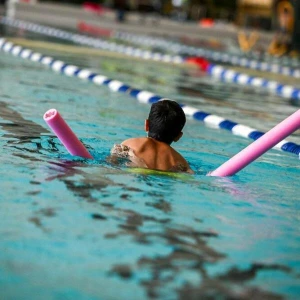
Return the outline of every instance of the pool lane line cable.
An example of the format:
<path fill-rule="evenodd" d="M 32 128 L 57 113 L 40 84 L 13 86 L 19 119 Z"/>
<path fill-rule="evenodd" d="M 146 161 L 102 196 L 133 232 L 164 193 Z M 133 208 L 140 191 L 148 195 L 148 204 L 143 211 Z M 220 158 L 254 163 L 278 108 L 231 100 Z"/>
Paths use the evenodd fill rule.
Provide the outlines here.
<path fill-rule="evenodd" d="M 14 38 L 9 37 L 9 39 L 12 43 L 17 44 L 23 47 L 36 48 L 40 49 L 40 51 L 44 50 L 51 51 L 55 51 L 64 52 L 70 54 L 85 56 L 85 57 L 89 56 L 93 56 L 102 58 L 105 57 L 116 58 L 125 60 L 126 59 L 131 61 L 135 60 L 136 61 L 142 61 L 139 57 L 128 57 L 123 54 L 95 48 L 84 46 L 80 46 L 72 44 L 63 44 L 60 42 L 50 42 L 38 40 L 34 40 L 22 38 Z M 143 61 L 143 63 L 154 64 L 152 63 L 162 64 L 159 62 L 147 61 Z M 178 66 L 185 68 L 189 66 L 183 65 L 183 64 Z"/>
<path fill-rule="evenodd" d="M 23 47 L 32 47 L 42 49 L 57 51 L 65 52 L 75 54 L 79 54 L 87 56 L 88 55 L 100 56 L 102 57 L 104 56 L 118 58 L 123 58 L 125 57 L 121 54 L 113 52 L 97 49 L 89 47 L 78 47 L 78 46 L 53 43 L 41 41 L 31 40 L 16 38 L 9 38 L 10 41 L 15 44 L 18 44 Z M 129 59 L 141 60 L 138 58 L 133 58 L 132 57 Z M 153 63 L 149 61 L 145 63 Z"/>
<path fill-rule="evenodd" d="M 125 55 L 136 56 L 146 59 L 153 59 L 158 61 L 171 62 L 176 64 L 185 63 L 185 57 L 179 55 L 180 53 L 184 53 L 190 56 L 201 56 L 217 62 L 228 63 L 234 65 L 252 69 L 277 73 L 284 75 L 288 75 L 296 78 L 300 78 L 300 69 L 294 69 L 276 64 L 271 65 L 265 62 L 262 62 L 247 58 L 211 50 L 183 45 L 179 43 L 172 42 L 159 38 L 141 36 L 137 36 L 132 34 L 119 32 L 118 31 L 111 35 L 111 36 L 125 41 L 143 43 L 147 46 L 159 46 L 170 51 L 176 52 L 178 55 L 174 55 L 162 54 L 158 52 L 154 53 L 150 51 L 132 47 L 130 46 L 123 46 L 112 42 L 102 41 L 98 39 L 57 29 L 51 27 L 5 17 L 0 18 L 0 23 L 14 27 L 21 28 L 38 33 L 47 35 L 81 44 L 112 51 L 116 51 Z M 105 31 L 105 36 L 107 36 L 107 31 Z"/>
<path fill-rule="evenodd" d="M 293 86 L 289 85 L 282 84 L 276 81 L 270 80 L 265 79 L 261 77 L 250 76 L 244 73 L 234 71 L 236 70 L 229 69 L 219 65 L 210 65 L 207 70 L 208 74 L 215 78 L 220 80 L 224 82 L 235 83 L 239 85 L 247 86 L 251 86 L 265 89 L 272 93 L 284 98 L 290 99 L 294 99 L 298 101 L 300 100 L 300 89 Z"/>
<path fill-rule="evenodd" d="M 227 63 L 234 66 L 238 66 L 246 68 L 278 74 L 279 74 L 296 78 L 300 78 L 300 68 L 296 69 L 286 66 L 282 66 L 278 64 L 272 64 L 262 61 L 249 58 L 243 56 L 230 54 L 198 47 L 189 46 L 176 42 L 172 42 L 165 39 L 151 37 L 143 35 L 138 35 L 120 31 L 112 30 L 109 31 L 97 26 L 90 25 L 84 22 L 78 22 L 77 28 L 82 32 L 101 35 L 140 45 L 153 47 L 154 46 L 158 46 L 164 49 L 180 55 L 184 54 L 192 56 L 201 56 L 205 58 L 210 59 L 216 62 Z"/>
<path fill-rule="evenodd" d="M 218 61 L 235 65 L 239 65 L 259 70 L 271 72 L 278 73 L 289 76 L 294 76 L 298 77 L 298 71 L 300 67 L 300 60 L 297 58 L 290 58 L 286 56 L 282 57 L 277 57 L 266 55 L 264 58 L 259 55 L 250 52 L 246 55 L 242 53 L 223 53 L 223 52 L 196 46 L 190 46 L 177 42 L 171 42 L 161 38 L 145 36 L 141 35 L 137 35 L 125 32 L 117 32 L 115 36 L 117 38 L 121 38 L 128 41 L 134 42 L 145 43 L 145 45 L 160 45 L 163 47 L 174 47 L 177 52 L 181 51 L 190 55 L 202 55 L 206 54 L 210 57 L 208 58 Z M 283 69 L 278 69 L 279 62 L 283 67 L 288 67 Z M 260 66 L 256 66 L 255 63 L 263 64 Z M 146 42 L 142 41 L 145 37 Z"/>
<path fill-rule="evenodd" d="M 95 73 L 88 69 L 80 68 L 74 65 L 68 64 L 64 62 L 31 50 L 12 43 L 3 38 L 0 38 L 0 50 L 18 57 L 42 64 L 49 67 L 56 72 L 64 74 L 64 75 L 77 77 L 83 80 L 89 81 L 97 85 L 106 85 L 111 91 L 125 93 L 137 99 L 141 103 L 146 103 L 151 104 L 165 98 L 148 91 L 136 89 L 117 80 L 110 79 L 103 75 Z M 257 131 L 256 129 L 225 119 L 216 115 L 204 112 L 192 107 L 182 104 L 182 107 L 186 115 L 198 121 L 201 121 L 208 125 L 222 129 L 225 129 L 236 135 L 256 140 L 264 134 L 264 132 Z M 300 145 L 283 140 L 274 147 L 276 149 L 295 154 L 299 156 L 300 152 Z"/>
<path fill-rule="evenodd" d="M 29 22 L 2 17 L 0 20 L 1 23 L 11 26 L 24 29 L 41 34 L 69 41 L 78 44 L 85 45 L 99 49 L 107 50 L 109 51 L 121 53 L 125 55 L 142 58 L 142 59 L 159 61 L 168 63 L 181 64 L 185 62 L 185 58 L 178 55 L 174 55 L 164 54 L 157 52 L 153 52 L 146 50 L 129 46 L 123 45 L 108 41 L 94 38 L 79 34 L 77 34 L 62 30 Z"/>
<path fill-rule="evenodd" d="M 91 46 L 95 48 L 101 49 L 124 54 L 130 56 L 147 60 L 159 61 L 167 63 L 182 64 L 193 64 L 216 79 L 226 82 L 246 86 L 252 86 L 256 88 L 262 88 L 267 90 L 272 93 L 284 98 L 300 101 L 300 90 L 290 85 L 285 85 L 275 81 L 269 80 L 259 77 L 255 77 L 229 69 L 219 65 L 212 64 L 200 57 L 182 57 L 178 55 L 174 56 L 159 53 L 123 45 L 119 45 L 115 43 L 89 37 L 84 35 L 76 34 L 50 27 L 22 21 L 9 19 L 10 25 L 13 26 L 46 35 L 66 40 L 83 45 Z"/>

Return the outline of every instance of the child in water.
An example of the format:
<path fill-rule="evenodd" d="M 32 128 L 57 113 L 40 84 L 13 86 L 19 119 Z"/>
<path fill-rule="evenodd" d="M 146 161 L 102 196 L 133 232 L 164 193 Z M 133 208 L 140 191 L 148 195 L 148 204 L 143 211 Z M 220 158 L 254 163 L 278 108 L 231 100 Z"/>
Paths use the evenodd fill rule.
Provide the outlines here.
<path fill-rule="evenodd" d="M 180 106 L 177 102 L 168 99 L 164 99 L 160 101 L 152 104 L 148 118 L 145 122 L 145 131 L 149 133 L 147 137 L 131 138 L 124 141 L 120 144 L 114 145 L 111 151 L 112 157 L 122 157 L 130 160 L 130 166 L 135 167 L 149 168 L 155 170 L 193 173 L 187 161 L 176 151 L 170 146 L 172 142 L 176 142 L 181 138 L 183 134 L 182 130 L 185 124 L 186 120 L 185 114 Z"/>

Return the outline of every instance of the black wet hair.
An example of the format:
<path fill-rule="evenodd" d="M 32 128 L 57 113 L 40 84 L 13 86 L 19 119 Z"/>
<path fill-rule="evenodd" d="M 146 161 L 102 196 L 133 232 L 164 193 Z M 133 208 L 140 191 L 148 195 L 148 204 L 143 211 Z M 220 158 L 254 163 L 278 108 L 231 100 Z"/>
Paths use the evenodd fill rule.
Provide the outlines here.
<path fill-rule="evenodd" d="M 167 99 L 165 99 L 152 104 L 148 118 L 149 122 L 149 129 L 148 136 L 159 141 L 171 144 L 174 140 L 181 132 L 185 124 L 186 120 L 185 113 L 177 102 Z"/>

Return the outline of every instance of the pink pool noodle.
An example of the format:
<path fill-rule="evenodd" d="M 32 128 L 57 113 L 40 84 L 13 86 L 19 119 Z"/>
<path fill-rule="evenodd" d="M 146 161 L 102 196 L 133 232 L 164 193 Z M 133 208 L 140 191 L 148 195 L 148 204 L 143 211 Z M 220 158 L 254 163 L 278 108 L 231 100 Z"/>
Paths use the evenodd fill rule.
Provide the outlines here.
<path fill-rule="evenodd" d="M 260 156 L 273 147 L 289 135 L 295 131 L 300 128 L 300 109 L 284 120 L 262 136 L 244 149 L 234 156 L 208 175 L 213 176 L 230 176 L 235 174 L 241 170 Z"/>
<path fill-rule="evenodd" d="M 44 119 L 45 121 L 59 139 L 69 152 L 71 154 L 75 156 L 79 156 L 85 158 L 94 159 L 85 147 L 77 137 L 56 109 L 49 109 L 44 115 Z"/>

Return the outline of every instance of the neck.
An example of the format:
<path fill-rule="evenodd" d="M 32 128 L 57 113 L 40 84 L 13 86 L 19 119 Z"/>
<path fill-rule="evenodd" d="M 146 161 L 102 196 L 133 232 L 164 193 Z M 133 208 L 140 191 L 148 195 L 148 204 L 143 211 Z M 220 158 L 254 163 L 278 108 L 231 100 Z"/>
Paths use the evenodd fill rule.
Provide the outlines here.
<path fill-rule="evenodd" d="M 159 143 L 163 143 L 169 145 L 170 145 L 172 144 L 164 141 L 162 141 L 152 137 L 147 136 L 147 138 Z"/>

